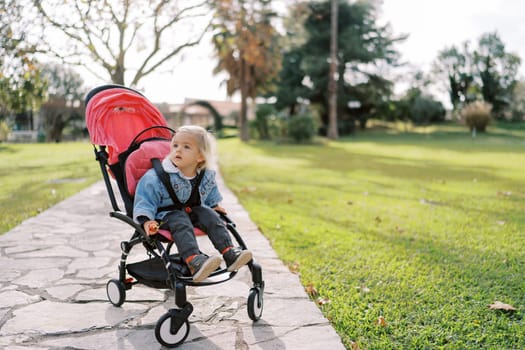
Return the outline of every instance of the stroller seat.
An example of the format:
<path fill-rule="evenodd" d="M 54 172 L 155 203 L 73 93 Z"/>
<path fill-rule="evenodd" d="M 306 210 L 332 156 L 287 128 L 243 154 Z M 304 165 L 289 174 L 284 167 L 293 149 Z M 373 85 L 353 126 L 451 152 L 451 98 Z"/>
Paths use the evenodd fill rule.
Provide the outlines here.
<path fill-rule="evenodd" d="M 198 287 L 222 283 L 234 278 L 236 274 L 220 268 L 209 276 L 213 278 L 198 283 L 193 281 L 187 267 L 177 253 L 170 253 L 173 242 L 169 231 L 159 230 L 159 234 L 148 236 L 142 227 L 133 220 L 133 200 L 138 180 L 152 167 L 151 158 L 163 159 L 169 152 L 171 140 L 174 130 L 168 127 L 163 114 L 140 93 L 132 89 L 118 85 L 104 85 L 92 90 L 86 97 L 86 123 L 96 158 L 99 164 L 113 210 L 109 215 L 127 224 L 133 229 L 131 239 L 120 243 L 121 257 L 118 271 L 119 276 L 106 282 L 107 299 L 116 307 L 120 307 L 125 301 L 127 292 L 138 282 L 153 288 L 174 290 L 175 307 L 171 309 L 158 320 L 155 329 L 156 339 L 165 347 L 174 347 L 183 343 L 189 333 L 189 319 L 194 307 L 187 299 L 186 286 Z M 262 316 L 264 284 L 261 266 L 253 259 L 248 264 L 253 284 L 249 291 L 247 305 L 248 316 L 255 322 Z M 233 221 L 225 215 L 221 215 L 228 230 L 241 249 L 247 248 Z M 145 247 L 147 258 L 139 262 L 127 263 L 128 257 L 133 247 L 138 245 Z M 116 182 L 126 211 L 120 210 L 112 184 L 112 178 Z M 203 235 L 202 231 L 196 229 L 196 235 Z"/>
<path fill-rule="evenodd" d="M 137 149 L 130 153 L 125 162 L 125 167 L 124 171 L 127 191 L 130 197 L 134 197 L 137 184 L 140 179 L 152 166 L 151 158 L 164 159 L 170 150 L 170 140 L 160 139 L 154 139 L 152 140 L 145 140 L 148 142 L 142 142 Z M 166 240 L 171 241 L 172 239 L 171 233 L 167 230 L 163 229 L 159 229 L 158 233 Z M 194 227 L 195 235 L 199 236 L 206 235 L 200 228 Z"/>

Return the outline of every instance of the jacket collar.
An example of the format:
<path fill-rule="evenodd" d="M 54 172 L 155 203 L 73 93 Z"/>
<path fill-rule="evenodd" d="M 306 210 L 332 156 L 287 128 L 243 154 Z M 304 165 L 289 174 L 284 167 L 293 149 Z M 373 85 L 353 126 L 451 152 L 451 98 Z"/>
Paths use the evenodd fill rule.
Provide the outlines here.
<path fill-rule="evenodd" d="M 179 168 L 178 169 L 169 158 L 170 157 L 165 157 L 162 162 L 162 166 L 166 172 L 171 173 L 177 173 L 179 176 L 183 178 L 187 178 L 187 177 L 183 175 Z"/>
<path fill-rule="evenodd" d="M 178 173 L 181 175 L 179 170 L 167 156 L 166 158 L 164 158 L 162 162 L 162 166 L 166 172 L 173 173 Z"/>

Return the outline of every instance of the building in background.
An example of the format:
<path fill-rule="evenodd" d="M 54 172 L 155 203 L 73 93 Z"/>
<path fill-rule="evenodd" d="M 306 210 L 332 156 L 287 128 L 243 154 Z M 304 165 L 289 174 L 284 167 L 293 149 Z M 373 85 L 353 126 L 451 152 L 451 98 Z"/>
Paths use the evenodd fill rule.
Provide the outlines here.
<path fill-rule="evenodd" d="M 240 102 L 203 100 L 189 98 L 185 98 L 184 103 L 180 104 L 155 104 L 156 106 L 165 117 L 169 126 L 175 128 L 182 125 L 192 124 L 201 126 L 207 128 L 213 128 L 214 124 L 214 110 L 221 116 L 223 125 L 230 126 L 236 126 L 239 113 L 240 113 Z"/>

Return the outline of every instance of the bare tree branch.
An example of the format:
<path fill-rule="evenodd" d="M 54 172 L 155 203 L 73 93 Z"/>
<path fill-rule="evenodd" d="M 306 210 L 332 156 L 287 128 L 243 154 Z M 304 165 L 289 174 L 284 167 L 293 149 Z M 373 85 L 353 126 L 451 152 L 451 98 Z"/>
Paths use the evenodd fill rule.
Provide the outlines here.
<path fill-rule="evenodd" d="M 176 56 L 179 52 L 188 47 L 196 46 L 201 40 L 210 26 L 210 23 L 206 28 L 201 34 L 199 38 L 193 41 L 180 45 L 173 50 L 155 63 L 151 65 L 146 70 L 146 67 L 148 64 L 158 51 L 159 50 L 153 50 L 148 57 L 144 60 L 142 65 L 138 70 L 130 86 L 135 86 L 141 78 L 149 74 L 150 74 L 167 61 Z M 161 33 L 160 32 L 156 40 L 158 41 Z"/>
<path fill-rule="evenodd" d="M 161 0 L 144 2 L 139 0 L 108 0 L 100 1 L 72 0 L 68 1 L 52 0 L 45 1 L 31 0 L 44 22 L 48 24 L 47 28 L 51 27 L 63 34 L 66 39 L 60 47 L 55 47 L 49 42 L 48 46 L 50 55 L 61 58 L 64 62 L 79 64 L 83 59 L 86 69 L 93 73 L 97 69 L 88 67 L 88 61 L 94 62 L 96 67 L 103 69 L 114 83 L 125 84 L 125 76 L 132 78 L 130 86 L 136 86 L 142 78 L 158 69 L 179 54 L 185 49 L 197 45 L 210 27 L 210 21 L 205 18 L 210 0 L 193 1 L 189 0 Z M 181 42 L 179 33 L 183 33 L 187 40 Z M 134 60 L 136 68 L 131 65 Z M 204 19 L 197 21 L 199 17 Z"/>

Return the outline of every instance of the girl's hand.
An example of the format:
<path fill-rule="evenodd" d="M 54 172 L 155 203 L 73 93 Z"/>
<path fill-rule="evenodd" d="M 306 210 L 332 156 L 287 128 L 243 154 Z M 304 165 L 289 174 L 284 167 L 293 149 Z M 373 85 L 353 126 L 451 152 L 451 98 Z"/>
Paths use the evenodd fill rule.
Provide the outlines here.
<path fill-rule="evenodd" d="M 148 236 L 154 235 L 157 234 L 157 233 L 159 229 L 159 224 L 157 221 L 153 220 L 148 220 L 150 221 L 146 221 L 143 226 Z"/>
<path fill-rule="evenodd" d="M 228 215 L 227 214 L 226 210 L 222 207 L 218 205 L 212 208 L 214 209 L 214 210 L 220 214 L 224 215 Z"/>

